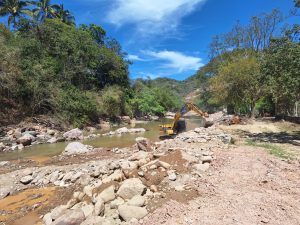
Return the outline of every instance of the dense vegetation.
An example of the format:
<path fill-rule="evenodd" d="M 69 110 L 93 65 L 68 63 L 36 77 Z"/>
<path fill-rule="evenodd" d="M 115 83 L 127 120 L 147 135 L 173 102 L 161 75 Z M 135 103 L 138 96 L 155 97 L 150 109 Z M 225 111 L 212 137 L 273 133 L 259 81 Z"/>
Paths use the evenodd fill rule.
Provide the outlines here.
<path fill-rule="evenodd" d="M 15 122 L 28 116 L 47 114 L 57 117 L 62 121 L 78 126 L 97 121 L 99 117 L 111 118 L 113 119 L 121 115 L 139 116 L 156 115 L 162 115 L 168 110 L 180 108 L 180 98 L 171 91 L 150 85 L 145 81 L 136 81 L 133 86 L 129 80 L 128 69 L 130 62 L 126 60 L 126 56 L 118 42 L 114 39 L 107 37 L 105 30 L 99 26 L 92 24 L 75 26 L 75 19 L 71 12 L 64 9 L 64 5 L 52 5 L 49 0 L 30 1 L 8 0 L 1 0 L 0 5 L 0 14 L 8 19 L 7 26 L 1 24 L 0 29 L 0 122 Z"/>
<path fill-rule="evenodd" d="M 282 26 L 284 19 L 283 15 L 278 11 L 274 9 L 271 13 L 253 17 L 248 25 L 243 26 L 238 24 L 228 33 L 214 37 L 210 46 L 211 54 L 211 61 L 205 66 L 199 70 L 197 75 L 202 79 L 202 84 L 203 90 L 198 102 L 201 106 L 209 110 L 214 109 L 221 109 L 225 105 L 230 113 L 237 113 L 248 114 L 252 116 L 265 113 L 289 115 L 299 115 L 300 87 L 300 27 L 298 23 L 292 26 Z M 299 16 L 295 10 L 293 16 Z M 203 74 L 206 79 L 203 79 Z"/>

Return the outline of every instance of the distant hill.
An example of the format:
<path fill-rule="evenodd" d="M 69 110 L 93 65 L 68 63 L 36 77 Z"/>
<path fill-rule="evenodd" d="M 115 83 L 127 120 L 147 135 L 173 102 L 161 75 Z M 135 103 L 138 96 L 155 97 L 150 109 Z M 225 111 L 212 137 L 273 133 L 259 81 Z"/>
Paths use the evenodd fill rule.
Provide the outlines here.
<path fill-rule="evenodd" d="M 182 97 L 185 97 L 190 93 L 194 91 L 199 88 L 199 85 L 197 81 L 197 77 L 195 76 L 191 76 L 191 77 L 183 81 L 179 81 L 174 79 L 164 78 L 158 78 L 150 81 L 150 83 L 151 85 L 159 88 L 168 90 L 172 91 L 176 93 Z"/>

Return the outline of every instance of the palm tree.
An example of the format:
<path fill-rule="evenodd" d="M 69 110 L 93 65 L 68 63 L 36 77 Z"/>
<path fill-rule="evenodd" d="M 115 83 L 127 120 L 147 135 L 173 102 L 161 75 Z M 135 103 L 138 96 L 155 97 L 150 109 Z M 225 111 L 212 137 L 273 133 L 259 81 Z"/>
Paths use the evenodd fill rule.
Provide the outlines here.
<path fill-rule="evenodd" d="M 55 7 L 56 7 L 55 5 L 51 5 L 51 0 L 40 0 L 35 3 L 35 5 L 38 7 L 32 10 L 33 14 L 36 18 L 42 22 L 47 18 L 55 18 L 56 16 L 56 12 Z"/>
<path fill-rule="evenodd" d="M 22 17 L 24 15 L 31 15 L 31 12 L 27 7 L 33 3 L 28 1 L 12 0 L 0 0 L 0 16 L 8 16 L 8 28 L 13 23 L 15 28 L 18 18 Z"/>
<path fill-rule="evenodd" d="M 56 14 L 55 14 L 57 18 L 61 20 L 63 22 L 69 25 L 75 25 L 75 18 L 69 10 L 65 10 L 63 4 L 59 5 L 54 5 L 53 7 L 55 8 Z"/>

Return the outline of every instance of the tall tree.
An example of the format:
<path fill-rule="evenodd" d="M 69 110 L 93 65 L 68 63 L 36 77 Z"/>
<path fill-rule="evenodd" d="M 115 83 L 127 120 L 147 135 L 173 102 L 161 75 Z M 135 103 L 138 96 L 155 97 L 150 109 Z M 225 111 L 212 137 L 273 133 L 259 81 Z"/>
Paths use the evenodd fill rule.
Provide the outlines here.
<path fill-rule="evenodd" d="M 259 61 L 256 53 L 250 50 L 249 51 L 241 50 L 236 50 L 231 53 L 223 57 L 223 62 L 219 66 L 216 74 L 211 80 L 211 88 L 213 95 L 212 101 L 215 103 L 220 103 L 229 106 L 234 106 L 236 110 L 242 109 L 246 109 L 244 110 L 250 112 L 251 116 L 254 117 L 254 112 L 255 104 L 261 96 L 263 88 L 261 81 L 261 77 Z"/>
<path fill-rule="evenodd" d="M 55 16 L 63 22 L 70 25 L 74 25 L 75 23 L 75 18 L 69 10 L 65 10 L 63 4 L 59 4 L 61 5 L 53 5 L 53 7 L 55 10 Z"/>
<path fill-rule="evenodd" d="M 282 107 L 278 108 L 277 106 L 278 113 L 293 115 L 293 107 L 296 102 L 299 102 L 300 98 L 300 42 L 294 42 L 287 38 L 280 38 L 272 41 L 270 47 L 264 54 L 262 62 L 262 71 L 264 75 L 265 83 L 267 84 L 269 91 L 272 95 L 276 103 L 281 104 Z"/>
<path fill-rule="evenodd" d="M 274 10 L 270 13 L 265 13 L 261 15 L 257 16 L 253 16 L 250 21 L 249 25 L 243 26 L 238 23 L 235 25 L 231 31 L 223 35 L 215 36 L 210 46 L 210 53 L 211 57 L 215 57 L 226 52 L 231 51 L 234 49 L 244 49 L 242 48 L 251 49 L 257 52 L 264 49 L 268 47 L 272 38 L 277 35 L 279 24 L 283 21 L 283 17 L 281 12 L 277 10 Z"/>
<path fill-rule="evenodd" d="M 32 10 L 32 11 L 34 15 L 37 19 L 37 20 L 42 22 L 47 18 L 55 18 L 56 16 L 56 9 L 54 8 L 58 7 L 57 5 L 53 5 L 51 4 L 51 0 L 39 0 L 39 1 L 35 3 L 36 7 L 36 8 Z"/>
<path fill-rule="evenodd" d="M 17 23 L 19 18 L 25 15 L 31 15 L 31 12 L 27 7 L 32 4 L 32 3 L 28 1 L 12 0 L 1 0 L 0 3 L 0 16 L 8 16 L 8 26 L 9 28 L 12 23 L 14 26 L 15 27 Z"/>

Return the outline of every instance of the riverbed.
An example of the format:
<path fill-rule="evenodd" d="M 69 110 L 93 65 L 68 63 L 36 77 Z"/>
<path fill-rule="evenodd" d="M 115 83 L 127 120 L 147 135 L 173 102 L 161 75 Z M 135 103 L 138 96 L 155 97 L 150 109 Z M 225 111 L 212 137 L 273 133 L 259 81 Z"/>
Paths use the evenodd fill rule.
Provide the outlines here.
<path fill-rule="evenodd" d="M 172 122 L 172 120 L 164 119 L 160 121 L 152 121 L 126 126 L 129 128 L 135 127 L 136 128 L 143 128 L 147 131 L 144 133 L 139 133 L 118 135 L 108 136 L 100 136 L 91 139 L 83 140 L 82 143 L 93 146 L 95 148 L 122 148 L 132 146 L 135 142 L 136 137 L 144 137 L 149 139 L 154 142 L 159 140 L 159 125 Z M 17 151 L 6 153 L 0 153 L 0 161 L 4 161 L 24 159 L 31 159 L 37 161 L 41 161 L 46 160 L 51 157 L 58 155 L 64 150 L 68 143 L 69 142 L 61 142 L 61 143 L 33 145 L 21 151 Z M 197 117 L 192 117 L 185 119 L 187 131 L 195 128 L 201 126 L 202 122 L 201 118 Z M 109 130 L 101 131 L 96 132 L 101 134 L 116 130 L 123 126 L 115 126 Z"/>

